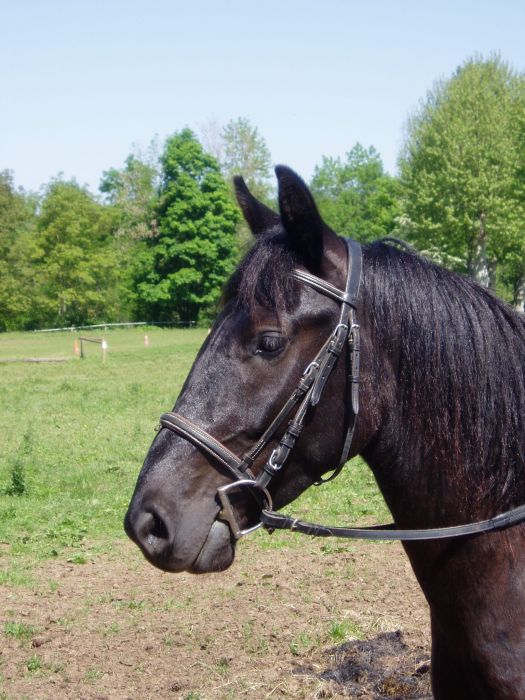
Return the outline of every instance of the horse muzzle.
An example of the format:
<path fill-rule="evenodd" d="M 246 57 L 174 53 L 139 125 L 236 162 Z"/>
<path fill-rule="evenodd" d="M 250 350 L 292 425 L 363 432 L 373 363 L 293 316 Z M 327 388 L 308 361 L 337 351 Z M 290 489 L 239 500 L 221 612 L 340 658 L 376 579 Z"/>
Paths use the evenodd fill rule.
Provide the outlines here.
<path fill-rule="evenodd" d="M 199 520 L 195 517 L 180 519 L 173 518 L 157 504 L 142 504 L 138 501 L 131 504 L 125 517 L 124 524 L 125 531 L 132 541 L 136 543 L 148 561 L 161 570 L 174 573 L 185 571 L 199 573 L 225 570 L 233 562 L 235 550 L 235 541 L 232 537 L 229 525 L 216 519 L 220 507 L 215 507 L 214 512 Z"/>

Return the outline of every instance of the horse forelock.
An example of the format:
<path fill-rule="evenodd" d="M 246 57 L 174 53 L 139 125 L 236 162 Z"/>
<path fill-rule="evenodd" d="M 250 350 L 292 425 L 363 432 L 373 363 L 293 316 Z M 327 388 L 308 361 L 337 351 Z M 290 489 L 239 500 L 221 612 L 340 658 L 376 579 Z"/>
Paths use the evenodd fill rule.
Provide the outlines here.
<path fill-rule="evenodd" d="M 223 305 L 231 301 L 251 315 L 261 306 L 278 313 L 282 311 L 291 312 L 298 302 L 298 287 L 292 275 L 296 262 L 295 257 L 287 244 L 286 237 L 282 232 L 277 231 L 258 238 L 253 246 L 248 252 L 228 282 L 223 297 Z"/>

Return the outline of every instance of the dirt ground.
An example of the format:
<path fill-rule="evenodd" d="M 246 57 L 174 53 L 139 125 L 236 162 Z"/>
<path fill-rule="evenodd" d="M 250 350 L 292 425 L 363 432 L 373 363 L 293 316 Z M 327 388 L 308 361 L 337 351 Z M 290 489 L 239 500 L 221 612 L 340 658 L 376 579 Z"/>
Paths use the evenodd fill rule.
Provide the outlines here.
<path fill-rule="evenodd" d="M 3 605 L 0 611 L 0 700 L 88 699 L 93 700 L 209 700 L 278 698 L 430 699 L 428 610 L 399 544 L 334 544 L 305 538 L 300 544 L 265 550 L 249 539 L 241 543 L 234 567 L 223 573 L 200 576 L 166 574 L 152 568 L 129 542 L 116 542 L 112 556 L 94 558 L 84 565 L 55 561 L 46 563 L 34 574 L 38 582 L 34 588 L 0 587 Z"/>

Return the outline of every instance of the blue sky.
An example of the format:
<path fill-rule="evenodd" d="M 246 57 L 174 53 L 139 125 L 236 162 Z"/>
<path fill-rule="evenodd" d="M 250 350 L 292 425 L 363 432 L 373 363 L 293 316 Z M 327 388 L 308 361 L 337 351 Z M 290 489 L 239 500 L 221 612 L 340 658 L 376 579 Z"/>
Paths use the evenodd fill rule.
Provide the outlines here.
<path fill-rule="evenodd" d="M 446 0 L 348 1 L 338 0 L 243 0 L 150 0 L 146 2 L 131 0 L 0 0 L 0 170 L 13 170 L 16 185 L 35 191 L 61 172 L 96 191 L 104 169 L 121 166 L 135 144 L 144 148 L 157 134 L 160 140 L 187 125 L 196 131 L 212 120 L 222 124 L 241 116 L 249 118 L 267 142 L 275 163 L 287 163 L 308 179 L 324 155 L 343 155 L 358 141 L 379 151 L 388 170 L 394 173 L 407 118 L 437 79 L 450 76 L 457 66 L 476 53 L 487 56 L 496 51 L 517 70 L 525 71 L 525 2 L 521 0 Z"/>

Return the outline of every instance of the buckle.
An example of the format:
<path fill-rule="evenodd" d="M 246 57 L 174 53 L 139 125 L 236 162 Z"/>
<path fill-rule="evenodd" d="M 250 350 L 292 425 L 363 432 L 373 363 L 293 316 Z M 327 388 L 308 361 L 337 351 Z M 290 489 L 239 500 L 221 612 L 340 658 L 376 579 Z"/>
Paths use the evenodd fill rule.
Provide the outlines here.
<path fill-rule="evenodd" d="M 260 492 L 260 495 L 252 494 L 259 503 L 261 494 L 263 498 L 262 509 L 270 510 L 274 509 L 271 497 L 267 489 L 253 480 L 247 479 L 230 483 L 219 488 L 217 492 L 222 508 L 218 515 L 219 518 L 227 522 L 235 539 L 239 539 L 244 536 L 253 532 L 263 525 L 262 521 L 244 529 L 240 527 L 237 517 L 229 497 L 229 493 L 236 490 L 244 488 L 253 489 Z"/>

